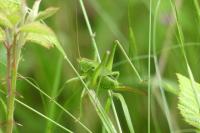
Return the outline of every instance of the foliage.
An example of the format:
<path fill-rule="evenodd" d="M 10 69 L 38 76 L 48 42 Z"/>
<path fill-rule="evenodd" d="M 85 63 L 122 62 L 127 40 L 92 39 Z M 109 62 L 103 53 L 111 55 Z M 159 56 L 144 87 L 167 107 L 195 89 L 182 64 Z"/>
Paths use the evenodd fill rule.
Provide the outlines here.
<path fill-rule="evenodd" d="M 186 122 L 187 122 L 191 125 L 199 129 L 200 129 L 200 121 L 199 112 L 200 108 L 198 104 L 198 101 L 196 101 L 194 92 L 192 88 L 193 87 L 191 81 L 191 80 L 184 76 L 180 74 L 177 74 L 178 79 L 179 81 L 179 85 L 180 91 L 178 97 L 179 95 L 179 100 L 178 107 L 180 111 Z M 196 82 L 194 87 L 197 89 L 198 96 L 199 96 L 200 90 L 200 84 Z"/>
<path fill-rule="evenodd" d="M 16 55 L 18 64 L 16 80 L 15 103 L 15 120 L 13 133 L 29 133 L 72 132 L 89 132 L 102 133 L 115 131 L 116 132 L 145 132 L 157 133 L 174 132 L 198 132 L 199 128 L 199 107 L 198 103 L 199 83 L 200 79 L 199 74 L 199 60 L 200 40 L 199 33 L 200 8 L 198 0 L 185 1 L 183 0 L 130 0 L 126 1 L 120 0 L 112 1 L 90 0 L 71 0 L 67 1 L 59 0 L 0 0 L 0 133 L 4 133 L 7 126 L 6 121 L 8 112 L 7 75 L 7 49 L 11 48 L 11 64 L 15 61 L 14 55 Z M 106 65 L 110 61 L 106 61 L 102 57 L 110 58 L 112 52 L 114 40 L 119 40 L 124 51 L 121 53 L 122 48 L 115 50 L 115 57 L 112 63 L 112 69 Z M 5 42 L 13 45 L 15 38 L 17 41 L 17 54 L 13 54 L 15 47 L 5 47 Z M 79 119 L 80 103 L 82 106 L 82 114 Z M 175 73 L 180 73 L 177 81 Z M 106 50 L 111 50 L 111 54 L 107 54 Z M 148 97 L 143 91 L 147 92 L 149 87 Z M 180 75 L 188 75 L 188 77 Z"/>

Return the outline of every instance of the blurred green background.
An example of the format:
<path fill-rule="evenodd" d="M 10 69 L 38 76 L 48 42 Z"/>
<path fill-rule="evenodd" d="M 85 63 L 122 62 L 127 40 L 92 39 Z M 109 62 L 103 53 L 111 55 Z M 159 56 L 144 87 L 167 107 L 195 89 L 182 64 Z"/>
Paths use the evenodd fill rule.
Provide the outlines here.
<path fill-rule="evenodd" d="M 133 62 L 136 66 L 143 79 L 148 79 L 148 51 L 149 11 L 149 1 L 145 0 L 84 0 L 87 12 L 93 29 L 96 35 L 96 39 L 101 56 L 112 47 L 114 40 L 119 40 L 123 45 L 130 57 L 134 59 Z M 79 57 L 78 50 L 79 48 L 81 57 L 92 58 L 92 51 L 91 42 L 82 11 L 77 0 L 42 0 L 41 9 L 42 10 L 50 6 L 60 7 L 58 13 L 45 21 L 56 33 L 72 63 L 78 68 L 77 60 Z M 29 43 L 23 49 L 19 73 L 26 77 L 32 78 L 33 82 L 39 85 L 39 87 L 51 96 L 53 88 L 60 89 L 66 80 L 75 76 L 71 68 L 62 58 L 56 48 L 46 49 L 36 44 L 32 45 Z M 160 8 L 158 12 L 158 16 L 156 20 L 157 26 L 155 41 L 156 47 L 157 57 L 166 56 L 162 74 L 162 78 L 174 84 L 173 89 L 178 90 L 176 85 L 177 81 L 176 76 L 176 72 L 187 76 L 186 66 L 180 49 L 176 26 L 173 17 L 172 11 L 169 0 L 161 0 Z M 200 65 L 199 50 L 200 32 L 198 15 L 193 0 L 173 0 L 176 2 L 180 24 L 182 26 L 185 39 L 185 45 L 188 59 L 195 78 L 198 82 L 200 79 L 199 67 Z M 122 93 L 128 105 L 136 133 L 147 133 L 147 96 L 125 92 L 119 92 Z M 15 120 L 24 126 L 17 126 L 14 132 L 25 133 L 44 133 L 47 129 L 47 121 L 39 116 L 26 109 L 18 104 L 16 104 Z M 17 85 L 17 89 L 20 95 L 24 97 L 22 101 L 30 106 L 43 113 L 48 115 L 49 106 L 52 102 L 45 98 L 32 87 L 20 78 Z M 139 83 L 135 74 L 125 60 L 120 50 L 116 50 L 114 69 L 120 71 L 120 82 L 126 85 L 143 91 L 147 91 L 147 86 Z M 78 118 L 81 92 L 82 89 L 79 83 L 76 82 L 65 86 L 64 90 L 57 100 L 61 104 L 74 115 Z M 154 95 L 160 95 L 158 87 L 153 88 L 156 93 L 152 95 L 152 123 L 151 127 L 152 133 L 168 133 L 169 129 L 166 118 Z M 101 132 L 101 122 L 96 113 L 88 98 L 86 96 L 83 101 L 83 115 L 82 122 L 86 125 L 95 133 Z M 167 91 L 166 96 L 175 129 L 178 131 L 192 128 L 184 122 L 177 108 L 177 96 Z M 56 108 L 53 119 L 70 129 L 78 133 L 86 132 L 81 126 L 58 108 Z M 115 101 L 124 133 L 129 132 L 123 114 L 120 103 Z M 65 131 L 53 125 L 52 132 L 57 133 L 61 133 Z M 155 75 L 155 66 L 152 58 L 152 67 L 151 71 L 152 79 Z M 152 16 L 155 16 L 155 11 L 157 0 L 153 0 L 153 9 Z M 132 28 L 135 40 L 130 37 L 130 28 Z M 28 0 L 28 4 L 31 6 L 34 0 Z M 5 85 L 0 85 L 1 89 L 5 90 Z M 1 51 L 1 58 L 3 54 Z"/>

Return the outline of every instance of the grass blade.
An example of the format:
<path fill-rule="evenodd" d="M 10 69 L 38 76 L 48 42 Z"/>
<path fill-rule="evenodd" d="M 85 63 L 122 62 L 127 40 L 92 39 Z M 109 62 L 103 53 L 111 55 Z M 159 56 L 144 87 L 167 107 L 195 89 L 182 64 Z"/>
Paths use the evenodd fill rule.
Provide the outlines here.
<path fill-rule="evenodd" d="M 154 93 L 154 90 L 153 93 L 155 94 L 156 99 L 161 101 L 162 100 L 161 104 L 160 104 L 163 109 L 165 116 L 166 116 L 169 127 L 170 132 L 172 133 L 174 130 L 173 124 L 172 123 L 170 111 L 168 105 L 166 98 L 166 96 L 163 88 L 161 74 L 163 70 L 162 65 L 160 65 L 161 63 L 159 65 L 157 56 L 156 47 L 156 37 L 157 21 L 158 13 L 160 6 L 161 0 L 159 0 L 157 3 L 155 11 L 155 13 L 153 25 L 153 52 L 154 56 L 155 72 L 156 70 L 155 76 L 152 81 L 153 82 L 152 89 L 154 89 L 155 90 L 157 87 L 156 83 L 158 82 L 159 90 L 160 88 L 161 98 L 158 98 L 160 94 L 158 94 Z M 163 62 L 164 59 L 162 59 L 163 55 L 162 54 L 159 61 L 162 62 Z M 165 50 L 165 45 L 169 45 L 164 43 L 163 50 Z M 163 52 L 167 55 L 166 53 L 168 52 Z"/>
<path fill-rule="evenodd" d="M 24 80 L 36 89 L 42 94 L 47 97 L 47 98 L 53 102 L 61 109 L 66 113 L 72 118 L 80 124 L 84 129 L 90 133 L 92 133 L 84 124 L 83 125 L 81 121 L 80 123 L 80 120 L 75 117 L 61 105 L 52 98 L 41 89 L 30 81 L 30 80 L 27 79 L 21 75 L 20 74 L 20 78 L 24 79 Z"/>
<path fill-rule="evenodd" d="M 117 124 L 118 128 L 120 133 L 123 133 L 122 130 L 118 116 L 115 105 L 113 100 L 112 95 L 113 94 L 112 91 L 108 91 L 108 92 L 110 99 L 112 107 L 114 114 Z"/>
<path fill-rule="evenodd" d="M 186 54 L 184 44 L 184 38 L 182 29 L 180 24 L 179 23 L 178 15 L 177 10 L 175 4 L 171 1 L 173 0 L 170 0 L 170 3 L 173 11 L 177 26 L 179 39 L 180 39 L 180 46 L 183 54 L 187 69 L 189 77 L 191 80 L 192 90 L 194 94 L 196 100 L 198 104 L 199 109 L 200 107 L 200 100 L 197 92 L 198 92 L 196 89 L 195 85 L 195 81 L 190 67 Z"/>
<path fill-rule="evenodd" d="M 124 98 L 123 97 L 120 93 L 113 93 L 113 96 L 117 98 L 121 103 L 124 113 L 126 120 L 127 123 L 130 131 L 130 133 L 135 133 L 132 122 L 130 114 L 126 103 Z"/>
<path fill-rule="evenodd" d="M 60 56 L 57 63 L 55 64 L 57 64 L 56 69 L 54 81 L 53 86 L 51 90 L 51 97 L 55 98 L 53 97 L 57 96 L 57 92 L 58 92 L 59 85 L 61 74 L 62 67 L 63 61 L 63 59 L 61 55 Z M 56 108 L 55 104 L 52 104 L 51 101 L 47 110 L 49 110 L 48 113 L 49 117 L 53 119 L 54 117 L 55 119 L 55 106 Z M 52 124 L 48 122 L 46 127 L 46 131 L 47 133 L 51 131 L 52 131 L 52 126 L 53 126 Z"/>
<path fill-rule="evenodd" d="M 98 100 L 96 94 L 94 90 L 91 90 L 89 91 L 91 95 L 90 98 L 92 103 L 96 108 L 95 107 L 96 111 L 100 117 L 100 118 L 102 121 L 108 133 L 117 133 L 117 132 L 113 124 L 112 123 L 112 122 L 109 118 L 104 109 L 101 105 L 100 101 Z M 94 98 L 95 100 L 95 101 L 93 100 Z"/>
<path fill-rule="evenodd" d="M 148 59 L 148 133 L 152 132 L 151 131 L 151 58 L 150 54 L 151 56 L 151 52 L 152 36 L 152 0 L 149 0 L 149 4 L 150 2 L 149 7 L 150 11 L 149 12 L 149 37 L 148 52 L 148 56 L 149 54 Z"/>
<path fill-rule="evenodd" d="M 50 118 L 41 113 L 27 105 L 17 99 L 15 99 L 16 102 L 28 109 L 39 115 L 49 121 L 61 128 L 66 131 L 70 133 L 72 133 L 74 132 L 70 130 L 56 122 Z"/>

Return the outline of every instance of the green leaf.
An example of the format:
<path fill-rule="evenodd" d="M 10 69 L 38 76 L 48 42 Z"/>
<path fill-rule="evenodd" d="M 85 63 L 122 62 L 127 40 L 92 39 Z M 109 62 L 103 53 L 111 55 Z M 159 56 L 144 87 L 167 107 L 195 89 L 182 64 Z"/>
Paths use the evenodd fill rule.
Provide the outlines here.
<path fill-rule="evenodd" d="M 52 16 L 57 12 L 59 8 L 51 7 L 49 8 L 46 9 L 46 10 L 39 12 L 38 17 L 37 15 L 36 20 L 43 20 L 48 18 Z"/>
<path fill-rule="evenodd" d="M 60 45 L 58 40 L 57 39 L 57 38 L 53 31 L 47 26 L 46 25 L 39 22 L 32 22 L 34 23 L 30 23 L 23 26 L 18 30 L 22 32 L 28 33 L 27 36 L 27 41 L 30 41 L 41 45 L 47 48 L 53 47 L 54 44 L 55 46 L 60 47 L 57 45 Z"/>
<path fill-rule="evenodd" d="M 7 16 L 0 12 L 0 26 L 7 27 L 8 28 L 12 28 L 12 24 L 8 18 L 7 17 Z"/>
<path fill-rule="evenodd" d="M 6 3 L 12 3 L 19 4 L 20 2 L 20 0 L 0 0 L 0 4 L 3 5 Z M 1 6 L 0 5 L 0 7 L 1 7 Z"/>
<path fill-rule="evenodd" d="M 0 28 L 0 42 L 3 42 L 5 39 L 5 35 L 4 31 Z"/>
<path fill-rule="evenodd" d="M 21 12 L 20 8 L 20 4 L 19 0 L 0 0 L 0 13 L 7 17 L 12 24 L 13 25 L 17 24 L 18 21 L 19 23 Z"/>
<path fill-rule="evenodd" d="M 54 46 L 54 41 L 53 43 L 52 38 L 53 36 L 42 35 L 33 33 L 29 33 L 26 38 L 27 41 L 35 43 L 44 46 L 42 47 L 50 48 Z"/>
<path fill-rule="evenodd" d="M 46 25 L 39 22 L 32 22 L 34 23 L 30 23 L 25 25 L 21 27 L 20 28 L 19 30 L 20 32 L 33 33 L 47 35 L 54 35 L 53 31 L 47 26 Z"/>
<path fill-rule="evenodd" d="M 124 98 L 123 97 L 120 93 L 114 93 L 113 96 L 115 96 L 118 100 L 119 98 L 119 100 L 121 103 L 123 109 L 127 124 L 128 124 L 128 127 L 130 131 L 130 133 L 134 133 L 134 130 L 131 118 L 127 105 Z"/>
<path fill-rule="evenodd" d="M 183 116 L 185 121 L 191 125 L 199 129 L 200 129 L 200 108 L 199 108 L 197 100 L 195 99 L 195 95 L 193 90 L 192 87 L 193 87 L 190 79 L 186 77 L 181 75 L 182 74 L 177 74 L 177 75 L 179 82 L 179 86 L 180 90 L 179 97 L 178 107 L 180 111 L 182 116 Z M 197 96 L 200 96 L 200 84 L 196 82 L 195 81 L 194 86 L 197 91 Z"/>

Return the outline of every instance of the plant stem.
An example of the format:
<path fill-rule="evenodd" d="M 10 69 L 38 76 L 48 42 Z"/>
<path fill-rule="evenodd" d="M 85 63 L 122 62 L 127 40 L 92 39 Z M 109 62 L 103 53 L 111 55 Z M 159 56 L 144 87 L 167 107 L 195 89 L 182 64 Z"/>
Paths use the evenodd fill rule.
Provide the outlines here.
<path fill-rule="evenodd" d="M 13 122 L 13 117 L 11 115 L 11 108 L 10 110 L 11 106 L 11 101 L 10 103 L 11 99 L 11 94 L 12 96 L 11 92 L 12 94 L 11 89 L 11 46 L 10 48 L 9 44 L 6 44 L 5 46 L 7 50 L 7 71 L 6 75 L 7 85 L 8 96 L 7 107 L 8 112 L 7 121 L 7 126 L 6 133 L 10 133 L 12 132 Z"/>
<path fill-rule="evenodd" d="M 111 103 L 114 114 L 116 121 L 118 127 L 119 133 L 122 133 L 122 129 L 120 123 L 116 109 L 113 99 L 112 95 L 113 95 L 111 90 L 109 90 L 108 93 L 111 100 Z"/>
<path fill-rule="evenodd" d="M 7 52 L 7 73 L 6 74 L 7 86 L 8 96 L 10 94 L 11 88 L 11 47 L 9 45 L 5 44 L 5 45 Z"/>
<path fill-rule="evenodd" d="M 149 37 L 148 52 L 148 56 L 149 54 L 148 59 L 148 133 L 152 132 L 151 131 L 151 55 L 150 57 L 151 53 L 151 51 L 152 39 L 151 41 L 152 37 L 152 0 L 149 0 L 150 6 L 149 4 L 150 9 L 149 14 Z"/>
<path fill-rule="evenodd" d="M 11 50 L 9 50 L 7 51 L 8 57 L 7 56 L 8 61 L 7 72 L 9 75 L 7 75 L 9 78 L 7 79 L 8 85 L 8 93 L 7 108 L 8 112 L 7 117 L 7 124 L 6 133 L 12 133 L 14 122 L 14 104 L 16 88 L 17 75 L 18 63 L 19 56 L 16 43 L 16 37 L 15 35 L 14 40 L 12 45 L 12 55 L 13 55 L 12 57 L 10 53 L 11 51 Z M 13 62 L 12 63 L 11 65 L 11 58 Z M 10 78 L 10 73 L 11 75 L 11 81 Z"/>
<path fill-rule="evenodd" d="M 172 132 L 176 129 L 178 129 L 177 123 L 172 119 L 170 111 L 164 91 L 161 84 L 162 78 L 163 72 L 164 74 L 165 69 L 169 56 L 169 51 L 166 50 L 167 48 L 168 50 L 172 43 L 173 33 L 176 25 L 176 21 L 174 17 L 173 16 L 173 12 L 169 14 L 170 21 L 168 25 L 168 26 L 162 49 L 161 48 L 161 53 L 159 58 L 159 60 L 157 56 L 156 45 L 156 36 L 157 22 L 158 12 L 160 5 L 161 1 L 159 0 L 157 3 L 157 5 L 154 17 L 153 36 L 153 53 L 154 57 L 155 71 L 156 69 L 155 75 L 152 79 L 152 92 L 158 104 L 159 105 L 166 116 L 168 123 L 170 132 Z M 180 9 L 182 4 L 182 0 L 175 0 L 175 2 L 177 6 L 177 10 L 179 10 Z M 156 121 L 158 121 L 156 114 L 154 114 L 153 120 L 156 127 Z M 155 108 L 155 104 L 152 104 L 152 108 Z M 160 93 L 158 92 L 158 88 L 160 89 Z M 154 112 L 152 111 L 152 114 L 156 112 Z"/>
<path fill-rule="evenodd" d="M 82 11 L 85 18 L 86 24 L 87 25 L 90 36 L 92 43 L 92 45 L 94 49 L 94 56 L 95 60 L 98 60 L 96 61 L 101 62 L 100 54 L 99 54 L 95 38 L 95 34 L 92 30 L 88 16 L 84 5 L 83 0 L 79 0 Z"/>

